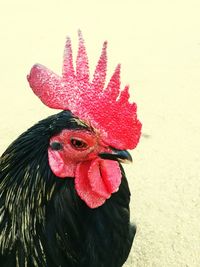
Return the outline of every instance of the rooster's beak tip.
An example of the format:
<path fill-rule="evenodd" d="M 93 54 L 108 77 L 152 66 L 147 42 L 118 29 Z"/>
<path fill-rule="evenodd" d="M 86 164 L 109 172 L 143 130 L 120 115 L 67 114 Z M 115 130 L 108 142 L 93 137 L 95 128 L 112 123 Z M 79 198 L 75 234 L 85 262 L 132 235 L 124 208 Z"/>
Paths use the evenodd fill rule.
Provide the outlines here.
<path fill-rule="evenodd" d="M 112 149 L 112 152 L 108 153 L 110 152 L 100 153 L 99 156 L 103 159 L 105 159 L 118 161 L 122 163 L 128 163 L 132 162 L 132 157 L 130 153 L 126 150 L 120 150 Z"/>

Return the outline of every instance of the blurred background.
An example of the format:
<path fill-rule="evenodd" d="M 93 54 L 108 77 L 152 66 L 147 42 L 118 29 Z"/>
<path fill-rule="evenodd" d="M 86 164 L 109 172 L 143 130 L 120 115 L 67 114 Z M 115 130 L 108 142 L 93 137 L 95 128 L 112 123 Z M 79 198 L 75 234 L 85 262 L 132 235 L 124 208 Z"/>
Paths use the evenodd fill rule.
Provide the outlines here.
<path fill-rule="evenodd" d="M 138 230 L 130 256 L 125 266 L 140 267 L 195 267 L 200 266 L 200 229 L 199 225 L 200 213 L 200 117 L 200 1 L 196 0 L 169 1 L 165 0 L 126 0 L 122 1 L 112 0 L 89 0 L 79 1 L 75 0 L 35 1 L 23 0 L 13 1 L 9 0 L 5 1 L 1 0 L 0 5 L 0 139 L 0 154 L 4 151 L 11 141 L 33 124 L 50 114 L 58 112 L 46 107 L 35 97 L 28 85 L 26 78 L 32 65 L 37 62 L 45 65 L 57 73 L 61 74 L 63 50 L 66 36 L 70 36 L 73 43 L 74 59 L 77 51 L 77 30 L 81 28 L 86 44 L 90 63 L 91 77 L 100 54 L 103 41 L 108 39 L 108 80 L 118 62 L 122 63 L 122 87 L 129 83 L 131 91 L 131 100 L 137 103 L 139 117 L 143 124 L 143 133 L 139 145 L 132 153 L 134 161 L 132 165 L 125 166 L 132 194 L 131 211 L 132 220 L 136 222 Z"/>

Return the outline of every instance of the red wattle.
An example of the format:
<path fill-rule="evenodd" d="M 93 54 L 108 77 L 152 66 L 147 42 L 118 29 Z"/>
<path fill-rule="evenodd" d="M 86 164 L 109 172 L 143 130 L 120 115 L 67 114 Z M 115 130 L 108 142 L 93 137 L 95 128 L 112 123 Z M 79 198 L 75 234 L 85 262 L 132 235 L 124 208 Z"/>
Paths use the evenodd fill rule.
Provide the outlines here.
<path fill-rule="evenodd" d="M 109 160 L 102 160 L 101 163 L 100 167 L 100 171 L 102 175 L 103 180 L 106 186 L 108 191 L 111 193 L 117 192 L 120 184 L 121 182 L 121 171 L 118 162 Z"/>
<path fill-rule="evenodd" d="M 77 166 L 75 176 L 75 187 L 80 198 L 91 208 L 96 208 L 102 205 L 110 197 L 112 193 L 117 191 L 119 187 L 121 180 L 121 172 L 118 163 L 108 160 L 103 160 L 98 158 L 91 161 L 80 162 Z"/>

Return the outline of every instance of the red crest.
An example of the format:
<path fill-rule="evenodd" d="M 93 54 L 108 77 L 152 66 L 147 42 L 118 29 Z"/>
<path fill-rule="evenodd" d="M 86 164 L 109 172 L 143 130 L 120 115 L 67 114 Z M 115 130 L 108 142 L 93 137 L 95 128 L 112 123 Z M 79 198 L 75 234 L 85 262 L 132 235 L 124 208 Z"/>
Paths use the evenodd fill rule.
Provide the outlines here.
<path fill-rule="evenodd" d="M 44 104 L 52 108 L 58 109 L 69 110 L 77 117 L 100 133 L 104 142 L 108 145 L 117 149 L 134 149 L 139 141 L 141 133 L 141 124 L 137 117 L 137 108 L 135 103 L 129 103 L 129 88 L 127 85 L 124 90 L 120 90 L 120 65 L 117 66 L 106 88 L 105 84 L 107 65 L 107 42 L 104 42 L 102 52 L 94 73 L 92 81 L 90 81 L 88 59 L 82 35 L 79 30 L 79 47 L 76 62 L 76 69 L 74 71 L 71 44 L 71 40 L 67 38 L 65 47 L 62 77 L 56 74 L 44 66 L 38 64 L 33 66 L 30 73 L 27 77 L 31 88 Z"/>

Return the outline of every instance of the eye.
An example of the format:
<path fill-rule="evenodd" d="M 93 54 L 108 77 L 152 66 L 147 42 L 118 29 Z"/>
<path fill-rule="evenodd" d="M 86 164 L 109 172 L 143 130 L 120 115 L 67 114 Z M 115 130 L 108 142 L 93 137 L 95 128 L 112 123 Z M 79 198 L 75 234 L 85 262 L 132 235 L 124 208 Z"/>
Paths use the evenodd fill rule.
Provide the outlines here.
<path fill-rule="evenodd" d="M 85 150 L 88 146 L 85 142 L 79 139 L 71 138 L 70 142 L 71 142 L 72 147 L 73 147 L 78 150 Z"/>

